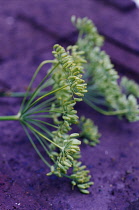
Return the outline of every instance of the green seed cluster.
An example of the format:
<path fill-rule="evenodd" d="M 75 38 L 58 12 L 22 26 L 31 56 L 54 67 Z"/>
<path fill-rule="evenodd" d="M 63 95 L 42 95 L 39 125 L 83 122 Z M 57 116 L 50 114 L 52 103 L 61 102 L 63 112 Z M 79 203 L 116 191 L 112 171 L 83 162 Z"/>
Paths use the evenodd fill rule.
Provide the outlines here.
<path fill-rule="evenodd" d="M 78 119 L 77 112 L 74 108 L 77 101 L 81 101 L 83 96 L 86 92 L 86 84 L 83 79 L 81 79 L 83 71 L 82 63 L 86 63 L 84 59 L 79 59 L 81 58 L 79 55 L 83 53 L 78 52 L 78 59 L 76 55 L 74 58 L 73 54 L 75 55 L 77 47 L 69 47 L 66 53 L 64 48 L 59 45 L 54 46 L 55 51 L 53 53 L 55 57 L 56 62 L 59 64 L 56 69 L 52 76 L 54 82 L 53 88 L 54 90 L 63 86 L 66 87 L 60 91 L 55 93 L 56 98 L 56 102 L 58 103 L 60 108 L 57 108 L 57 110 L 61 110 L 61 114 L 54 114 L 54 120 L 59 126 L 58 130 L 53 132 L 53 141 L 58 144 L 63 148 L 59 151 L 55 151 L 54 145 L 50 144 L 51 150 L 51 157 L 55 164 L 51 167 L 51 171 L 48 175 L 54 174 L 60 177 L 65 175 L 71 179 L 73 179 L 68 173 L 69 168 L 74 167 L 75 169 L 75 159 L 78 164 L 77 159 L 81 157 L 79 145 L 82 143 L 76 138 L 80 135 L 77 133 L 67 134 L 70 129 L 72 124 L 78 124 Z M 82 167 L 82 175 L 80 174 L 80 179 L 82 176 L 82 184 L 86 184 L 84 186 L 84 190 L 90 187 L 90 183 L 89 185 L 91 176 L 88 176 L 89 171 L 84 172 Z M 74 173 L 74 180 L 79 180 L 79 174 Z M 52 110 L 56 108 L 57 104 L 53 103 L 52 106 Z M 60 118 L 61 116 L 62 120 Z M 70 54 L 71 51 L 71 56 Z"/>
<path fill-rule="evenodd" d="M 94 125 L 94 123 L 91 119 L 87 118 L 87 119 L 83 116 L 82 116 L 79 121 L 79 126 L 81 130 L 80 134 L 80 138 L 81 137 L 83 138 L 83 142 L 86 144 L 89 144 L 91 146 L 97 146 L 95 145 L 99 143 L 99 139 L 101 135 L 100 134 L 98 131 L 98 127 Z"/>
<path fill-rule="evenodd" d="M 88 92 L 84 98 L 87 103 L 98 110 L 102 111 L 102 113 L 110 114 L 111 113 L 116 115 L 117 114 L 120 118 L 125 117 L 130 121 L 135 121 L 139 120 L 138 107 L 137 101 L 135 97 L 137 94 L 138 86 L 128 81 L 122 80 L 122 83 L 127 90 L 131 89 L 130 93 L 130 97 L 123 93 L 122 89 L 118 83 L 118 79 L 119 77 L 110 60 L 108 55 L 100 49 L 103 43 L 103 39 L 98 33 L 96 28 L 93 24 L 92 21 L 86 18 L 80 19 L 82 18 L 77 18 L 73 17 L 72 20 L 74 24 L 79 31 L 79 36 L 77 42 L 80 51 L 84 51 L 84 55 L 87 62 L 84 66 L 85 70 L 86 69 L 84 77 L 88 85 Z M 101 104 L 98 105 L 96 101 L 104 99 L 103 100 L 104 109 L 100 107 Z"/>
<path fill-rule="evenodd" d="M 60 141 L 63 145 L 63 147 L 60 153 L 55 154 L 56 158 L 55 161 L 55 165 L 51 167 L 51 173 L 50 171 L 49 175 L 54 174 L 62 178 L 63 174 L 67 174 L 68 169 L 73 166 L 74 154 L 75 154 L 80 151 L 79 145 L 81 144 L 81 141 L 77 140 L 79 139 L 74 138 L 80 135 L 75 133 L 74 133 L 70 135 L 61 136 L 63 143 L 60 138 Z M 59 142 L 58 138 L 57 139 Z"/>
<path fill-rule="evenodd" d="M 126 76 L 122 77 L 120 84 L 121 88 L 122 88 L 126 95 L 130 95 L 131 94 L 138 98 L 139 98 L 139 85 L 136 83 L 134 82 L 136 81 L 130 80 L 126 77 L 124 77 Z"/>
<path fill-rule="evenodd" d="M 94 184 L 94 183 L 90 181 L 91 176 L 89 175 L 90 171 L 89 170 L 85 170 L 86 168 L 86 166 L 82 165 L 82 162 L 77 162 L 76 159 L 73 163 L 73 171 L 70 177 L 71 178 L 73 179 L 72 184 L 73 186 L 77 186 L 82 193 L 88 194 L 90 192 L 86 189 L 88 188 L 92 185 Z"/>
<path fill-rule="evenodd" d="M 61 65 L 63 70 L 63 73 L 65 73 L 67 81 L 66 81 L 70 86 L 73 95 L 74 95 L 78 96 L 77 98 L 74 96 L 74 102 L 83 100 L 79 97 L 83 97 L 86 92 L 87 92 L 86 87 L 87 85 L 82 78 L 82 69 L 81 64 L 79 65 L 75 64 L 73 59 L 72 56 L 67 53 L 64 48 L 59 45 L 55 45 L 54 47 L 55 51 L 53 53 L 55 57 Z"/>

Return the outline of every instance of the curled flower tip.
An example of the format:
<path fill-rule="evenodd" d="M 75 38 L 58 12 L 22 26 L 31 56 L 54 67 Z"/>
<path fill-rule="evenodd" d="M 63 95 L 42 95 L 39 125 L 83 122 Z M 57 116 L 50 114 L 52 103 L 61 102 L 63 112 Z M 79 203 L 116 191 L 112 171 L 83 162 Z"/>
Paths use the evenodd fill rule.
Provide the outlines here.
<path fill-rule="evenodd" d="M 82 165 L 82 163 L 75 160 L 74 162 L 73 160 L 73 172 L 70 177 L 71 177 L 72 181 L 71 183 L 72 183 L 74 189 L 74 186 L 77 186 L 79 188 L 80 192 L 84 193 L 85 194 L 89 194 L 88 188 L 92 185 L 94 184 L 94 183 L 90 181 L 91 176 L 89 175 L 88 175 L 90 171 L 89 170 L 85 170 L 86 166 Z"/>

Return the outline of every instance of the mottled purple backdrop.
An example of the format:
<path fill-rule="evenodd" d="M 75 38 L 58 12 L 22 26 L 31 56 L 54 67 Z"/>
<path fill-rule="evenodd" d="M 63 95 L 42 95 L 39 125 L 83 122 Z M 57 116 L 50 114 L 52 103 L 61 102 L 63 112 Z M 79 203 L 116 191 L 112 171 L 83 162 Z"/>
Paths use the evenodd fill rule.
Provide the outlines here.
<path fill-rule="evenodd" d="M 119 120 L 115 117 L 107 117 L 97 113 L 83 103 L 80 103 L 77 108 L 79 113 L 92 118 L 98 126 L 102 135 L 100 145 L 94 148 L 84 145 L 81 146 L 82 154 L 82 161 L 91 170 L 92 180 L 96 183 L 90 189 L 90 194 L 86 195 L 82 194 L 76 189 L 72 192 L 70 181 L 65 178 L 61 179 L 54 176 L 48 178 L 45 174 L 49 171 L 43 163 L 33 149 L 22 128 L 18 122 L 0 122 L 0 210 L 65 210 L 135 210 L 139 209 L 139 123 L 130 123 Z M 62 0 L 58 1 L 54 0 L 0 0 L 0 89 L 7 89 L 15 91 L 24 91 L 28 85 L 32 75 L 39 63 L 45 59 L 51 59 L 52 46 L 56 43 L 66 46 L 73 43 L 76 39 L 75 29 L 70 22 L 71 15 L 75 15 L 79 17 L 87 16 L 93 20 L 101 34 L 106 35 L 106 43 L 104 48 L 111 56 L 112 60 L 120 74 L 129 76 L 139 82 L 139 11 L 130 0 L 123 1 L 109 0 L 74 0 L 66 1 Z M 6 99 L 1 99 L 0 106 L 0 111 L 1 115 L 9 115 L 16 114 L 19 108 L 21 101 L 20 99 Z M 43 76 L 48 67 L 44 67 L 42 73 L 37 77 L 38 82 Z"/>

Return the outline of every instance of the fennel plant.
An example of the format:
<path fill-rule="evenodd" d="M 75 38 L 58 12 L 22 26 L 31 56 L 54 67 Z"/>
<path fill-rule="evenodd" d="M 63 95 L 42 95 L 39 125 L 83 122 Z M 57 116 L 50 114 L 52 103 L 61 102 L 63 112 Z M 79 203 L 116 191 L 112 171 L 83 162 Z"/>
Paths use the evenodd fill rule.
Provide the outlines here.
<path fill-rule="evenodd" d="M 84 117 L 78 118 L 77 112 L 74 107 L 75 107 L 76 103 L 82 100 L 97 111 L 105 115 L 116 115 L 120 118 L 125 118 L 129 121 L 135 121 L 139 120 L 139 108 L 137 100 L 139 97 L 139 86 L 132 80 L 130 80 L 125 77 L 121 78 L 120 85 L 118 82 L 119 76 L 111 63 L 109 56 L 105 52 L 100 49 L 103 44 L 103 37 L 99 35 L 97 30 L 92 21 L 87 18 L 77 18 L 73 15 L 72 20 L 75 27 L 78 29 L 79 33 L 76 44 L 72 46 L 68 46 L 66 50 L 59 45 L 55 45 L 54 48 L 53 54 L 55 58 L 52 60 L 45 61 L 40 64 L 33 76 L 26 93 L 20 93 L 2 92 L 0 95 L 5 96 L 24 97 L 24 98 L 19 111 L 15 116 L 0 116 L 0 120 L 18 120 L 23 127 L 32 145 L 42 160 L 50 169 L 50 171 L 47 175 L 56 174 L 59 178 L 64 176 L 70 179 L 73 186 L 77 186 L 82 193 L 89 193 L 88 189 L 90 185 L 92 185 L 90 173 L 82 163 L 78 160 L 81 156 L 80 151 L 80 146 L 81 142 L 78 137 L 82 138 L 84 143 L 94 146 L 99 143 L 100 134 L 99 134 L 97 126 L 95 126 L 92 120 Z M 30 91 L 33 83 L 42 66 L 48 63 L 52 63 L 52 67 L 33 92 Z M 46 153 L 46 156 L 42 155 L 34 141 L 36 138 Z M 77 124 L 81 131 L 80 133 L 71 133 L 72 124 Z"/>
<path fill-rule="evenodd" d="M 50 169 L 50 172 L 46 175 L 56 174 L 59 178 L 64 176 L 72 180 L 71 181 L 73 186 L 77 186 L 82 193 L 89 193 L 88 187 L 93 184 L 90 180 L 89 170 L 84 169 L 87 168 L 78 160 L 80 157 L 80 147 L 81 141 L 77 139 L 79 135 L 78 133 L 68 133 L 71 129 L 72 124 L 76 124 L 78 121 L 77 111 L 74 108 L 76 102 L 81 101 L 84 94 L 87 90 L 85 80 L 81 79 L 83 70 L 81 63 L 75 63 L 72 56 L 69 51 L 67 53 L 64 48 L 59 45 L 55 45 L 53 52 L 55 59 L 42 62 L 37 69 L 34 74 L 26 92 L 19 111 L 16 115 L 12 116 L 0 116 L 0 120 L 16 120 L 20 122 L 30 142 L 42 160 Z M 45 76 L 40 83 L 32 93 L 29 92 L 35 79 L 37 75 L 40 71 L 43 65 L 48 63 L 52 63 L 52 67 Z M 42 155 L 34 141 L 36 138 L 40 144 L 43 148 L 47 156 Z M 50 89 L 40 96 L 40 92 L 44 90 L 44 88 Z M 69 168 L 72 168 L 71 172 L 69 174 Z M 49 122 L 50 119 L 53 122 Z"/>

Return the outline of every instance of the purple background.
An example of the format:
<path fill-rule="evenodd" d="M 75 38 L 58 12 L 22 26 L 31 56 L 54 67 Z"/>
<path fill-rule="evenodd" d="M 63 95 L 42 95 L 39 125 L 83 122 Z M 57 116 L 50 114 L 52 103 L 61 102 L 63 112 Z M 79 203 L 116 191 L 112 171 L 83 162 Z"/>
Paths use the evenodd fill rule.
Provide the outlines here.
<path fill-rule="evenodd" d="M 12 210 L 16 209 L 33 210 L 90 210 L 135 210 L 139 209 L 139 123 L 130 123 L 119 120 L 115 117 L 108 117 L 97 113 L 83 103 L 80 103 L 77 108 L 80 115 L 83 114 L 87 117 L 91 117 L 99 127 L 99 129 L 102 135 L 100 145 L 94 148 L 82 144 L 82 162 L 87 165 L 91 172 L 92 180 L 96 183 L 90 189 L 91 193 L 87 195 L 82 194 L 76 189 L 72 192 L 70 181 L 65 178 L 61 179 L 54 176 L 48 178 L 45 174 L 49 171 L 43 163 L 33 149 L 22 128 L 18 122 L 0 122 L 0 210 Z M 71 14 L 80 17 L 86 16 L 92 19 L 98 28 L 99 32 L 107 37 L 104 48 L 110 55 L 119 73 L 139 81 L 139 13 L 134 4 L 127 0 L 121 3 L 121 1 L 73 0 L 68 1 L 44 0 L 28 0 L 24 1 L 18 0 L 0 0 L 0 89 L 9 89 L 15 91 L 24 91 L 28 85 L 32 75 L 39 63 L 43 60 L 52 58 L 51 52 L 52 46 L 56 43 L 66 46 L 76 40 L 75 30 L 70 21 Z M 19 108 L 20 99 L 6 99 L 1 99 L 0 108 L 1 115 L 9 115 L 16 114 Z M 37 79 L 38 81 L 42 78 L 47 68 L 45 66 Z"/>

